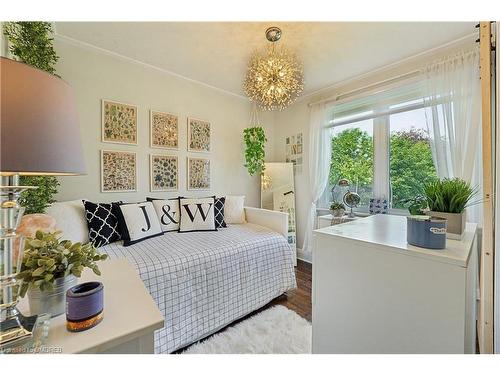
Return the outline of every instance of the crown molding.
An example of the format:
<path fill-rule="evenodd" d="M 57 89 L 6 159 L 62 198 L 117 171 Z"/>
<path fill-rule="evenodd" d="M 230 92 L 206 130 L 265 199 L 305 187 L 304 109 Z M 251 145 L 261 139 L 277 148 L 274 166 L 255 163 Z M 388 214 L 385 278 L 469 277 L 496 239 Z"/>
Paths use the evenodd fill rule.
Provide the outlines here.
<path fill-rule="evenodd" d="M 177 78 L 183 80 L 208 88 L 230 96 L 250 102 L 248 98 L 242 95 L 193 79 L 142 61 L 134 59 L 98 46 L 59 34 L 55 31 L 54 38 L 58 41 L 70 44 L 74 46 L 94 51 L 117 58 L 121 60 L 151 69 Z"/>

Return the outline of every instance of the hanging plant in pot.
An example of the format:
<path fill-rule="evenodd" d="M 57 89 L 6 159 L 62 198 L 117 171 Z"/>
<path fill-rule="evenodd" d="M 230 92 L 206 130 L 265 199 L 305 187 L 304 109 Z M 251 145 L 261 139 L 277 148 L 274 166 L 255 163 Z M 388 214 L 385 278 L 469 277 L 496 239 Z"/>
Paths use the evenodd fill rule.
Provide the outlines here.
<path fill-rule="evenodd" d="M 265 168 L 265 144 L 267 141 L 264 130 L 260 123 L 258 115 L 258 110 L 256 104 L 254 103 L 251 111 L 250 122 L 251 127 L 244 129 L 243 133 L 243 137 L 245 145 L 245 162 L 244 166 L 248 169 L 249 174 L 252 176 L 257 173 L 262 175 Z"/>
<path fill-rule="evenodd" d="M 53 317 L 65 312 L 65 292 L 77 283 L 77 278 L 80 277 L 84 268 L 91 268 L 95 274 L 101 275 L 96 262 L 107 258 L 107 254 L 100 254 L 92 244 L 73 243 L 68 240 L 60 240 L 58 236 L 61 232 L 47 233 L 38 230 L 34 238 L 26 238 L 25 247 L 21 269 L 19 277 L 22 281 L 20 294 L 23 298 L 27 293 L 31 314 L 37 314 L 50 313 Z"/>
<path fill-rule="evenodd" d="M 429 210 L 426 214 L 432 216 L 444 218 L 448 220 L 447 231 L 447 237 L 453 239 L 461 239 L 465 230 L 466 218 L 466 208 L 480 202 L 471 202 L 473 198 L 477 196 L 479 189 L 471 187 L 470 183 L 458 178 L 449 179 L 445 179 L 433 181 L 424 185 L 424 195 L 428 204 Z"/>

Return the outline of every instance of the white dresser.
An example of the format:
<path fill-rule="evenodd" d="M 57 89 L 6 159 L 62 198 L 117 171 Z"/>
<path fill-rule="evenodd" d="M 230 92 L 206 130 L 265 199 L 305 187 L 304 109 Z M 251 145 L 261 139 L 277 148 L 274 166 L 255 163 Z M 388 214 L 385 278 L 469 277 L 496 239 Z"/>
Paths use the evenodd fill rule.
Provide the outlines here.
<path fill-rule="evenodd" d="M 406 241 L 406 217 L 390 215 L 375 215 L 351 222 L 316 230 L 314 237 L 313 260 L 313 310 L 312 314 L 313 330 L 313 353 L 475 353 L 475 343 L 477 255 L 476 224 L 467 223 L 466 232 L 463 241 L 447 240 L 447 248 L 443 250 L 429 250 L 408 245 Z"/>

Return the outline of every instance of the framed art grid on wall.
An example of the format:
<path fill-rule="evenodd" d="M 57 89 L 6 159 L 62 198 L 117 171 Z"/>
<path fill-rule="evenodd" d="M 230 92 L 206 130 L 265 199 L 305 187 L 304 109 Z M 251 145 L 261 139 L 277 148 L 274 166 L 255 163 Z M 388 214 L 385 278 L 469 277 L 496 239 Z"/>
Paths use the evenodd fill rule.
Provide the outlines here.
<path fill-rule="evenodd" d="M 179 171 L 178 166 L 178 157 L 174 155 L 170 155 L 150 154 L 150 192 L 165 191 L 174 191 L 178 190 Z"/>
<path fill-rule="evenodd" d="M 101 150 L 101 192 L 133 192 L 137 191 L 137 158 L 135 152 L 111 150 Z"/>
<path fill-rule="evenodd" d="M 197 158 L 187 157 L 187 190 L 210 190 L 211 183 L 210 172 L 211 165 L 210 164 L 210 159 L 202 158 Z"/>
<path fill-rule="evenodd" d="M 179 149 L 179 139 L 178 116 L 172 113 L 150 110 L 150 148 L 157 148 L 177 150 Z"/>
<path fill-rule="evenodd" d="M 105 99 L 101 99 L 101 116 L 102 142 L 109 143 L 114 143 L 136 145 L 138 144 L 137 134 L 138 110 L 137 106 L 129 104 Z"/>
<path fill-rule="evenodd" d="M 187 148 L 189 152 L 200 152 L 209 153 L 211 150 L 211 126 L 210 122 L 190 117 L 188 117 L 187 122 Z"/>

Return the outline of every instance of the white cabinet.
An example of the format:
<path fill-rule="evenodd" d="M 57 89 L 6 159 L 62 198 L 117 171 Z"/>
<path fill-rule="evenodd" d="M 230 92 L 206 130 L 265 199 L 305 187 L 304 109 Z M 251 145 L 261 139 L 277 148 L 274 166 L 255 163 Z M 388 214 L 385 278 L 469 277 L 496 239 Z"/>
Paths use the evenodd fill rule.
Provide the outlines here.
<path fill-rule="evenodd" d="M 387 215 L 376 215 L 355 221 L 321 229 L 315 230 L 313 256 L 313 353 L 474 353 L 476 337 L 475 321 L 477 262 L 476 224 L 467 224 L 466 233 L 462 241 L 448 240 L 446 250 L 428 250 L 406 244 L 406 217 Z"/>
<path fill-rule="evenodd" d="M 351 218 L 346 215 L 340 218 L 335 218 L 335 221 L 333 215 L 329 214 L 326 215 L 318 216 L 317 221 L 318 219 L 318 227 L 319 229 L 330 226 L 335 225 L 337 225 L 341 223 L 353 221 L 359 219 L 359 217 L 357 217 Z"/>

